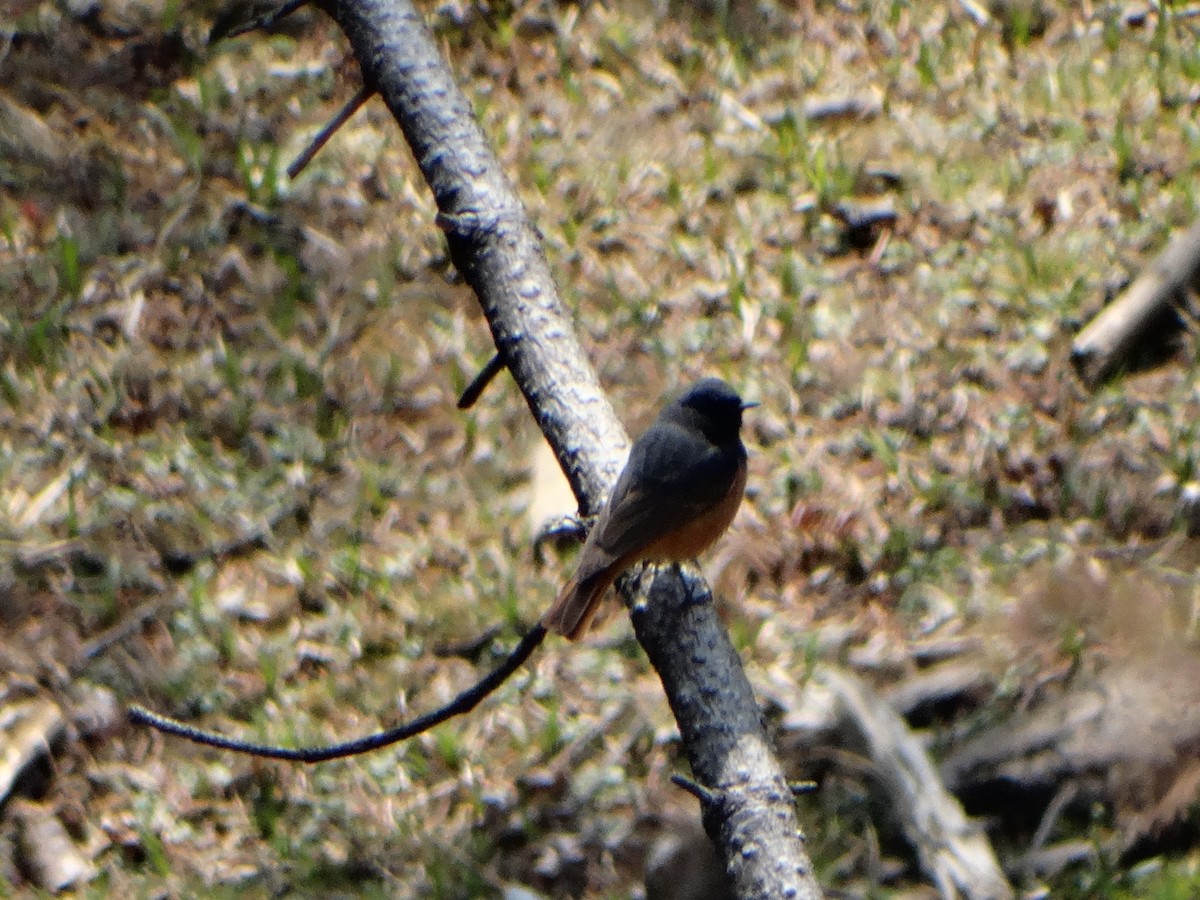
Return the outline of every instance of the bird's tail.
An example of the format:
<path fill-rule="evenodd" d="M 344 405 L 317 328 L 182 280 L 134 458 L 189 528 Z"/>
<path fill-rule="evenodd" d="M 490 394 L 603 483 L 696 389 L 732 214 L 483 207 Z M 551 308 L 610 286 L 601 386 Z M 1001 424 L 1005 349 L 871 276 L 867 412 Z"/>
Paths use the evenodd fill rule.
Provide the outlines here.
<path fill-rule="evenodd" d="M 615 578 L 604 570 L 582 579 L 577 574 L 566 584 L 542 619 L 542 624 L 550 631 L 564 636 L 569 640 L 575 640 L 586 631 L 597 611 L 605 591 Z"/>

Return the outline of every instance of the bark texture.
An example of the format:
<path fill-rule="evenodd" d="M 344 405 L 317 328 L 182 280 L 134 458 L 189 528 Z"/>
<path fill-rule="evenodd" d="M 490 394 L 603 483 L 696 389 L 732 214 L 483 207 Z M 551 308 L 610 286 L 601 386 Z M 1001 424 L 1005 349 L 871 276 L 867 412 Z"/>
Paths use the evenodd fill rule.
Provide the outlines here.
<path fill-rule="evenodd" d="M 368 85 L 380 94 L 396 118 L 435 197 L 454 263 L 476 292 L 501 355 L 562 466 L 585 513 L 597 510 L 615 481 L 629 441 L 589 365 L 555 289 L 537 236 L 511 184 L 507 181 L 421 17 L 408 0 L 328 0 L 324 4 L 349 37 Z M 790 793 L 761 726 L 757 704 L 734 651 L 717 618 L 707 588 L 663 569 L 654 579 L 649 601 L 635 617 L 638 636 L 662 679 L 696 777 L 711 793 L 703 815 L 739 898 L 817 897 L 821 894 L 808 861 Z M 633 578 L 619 582 L 628 602 L 635 596 Z"/>

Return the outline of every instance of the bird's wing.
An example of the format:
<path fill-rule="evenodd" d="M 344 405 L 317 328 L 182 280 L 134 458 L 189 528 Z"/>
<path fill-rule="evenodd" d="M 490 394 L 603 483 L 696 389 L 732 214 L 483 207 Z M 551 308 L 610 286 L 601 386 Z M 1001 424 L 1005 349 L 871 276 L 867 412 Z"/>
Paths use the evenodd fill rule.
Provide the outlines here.
<path fill-rule="evenodd" d="M 658 423 L 636 443 L 618 482 L 587 543 L 590 551 L 581 562 L 595 572 L 624 557 L 635 555 L 665 535 L 687 524 L 726 497 L 737 475 L 741 459 L 735 449 L 715 447 L 701 436 L 673 425 Z"/>

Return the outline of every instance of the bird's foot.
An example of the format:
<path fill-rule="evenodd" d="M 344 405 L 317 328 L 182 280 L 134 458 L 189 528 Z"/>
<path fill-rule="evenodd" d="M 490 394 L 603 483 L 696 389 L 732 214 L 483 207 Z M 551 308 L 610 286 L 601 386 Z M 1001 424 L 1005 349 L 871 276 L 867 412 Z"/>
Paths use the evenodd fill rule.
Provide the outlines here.
<path fill-rule="evenodd" d="M 683 582 L 688 604 L 692 605 L 705 601 L 704 592 L 699 592 L 701 596 L 697 596 L 696 586 L 698 582 L 698 576 L 686 571 L 682 562 L 676 561 L 671 564 L 672 572 Z M 689 568 L 695 568 L 694 561 Z"/>
<path fill-rule="evenodd" d="M 549 517 L 543 522 L 533 537 L 533 546 L 535 550 L 540 549 L 545 543 L 557 543 L 571 541 L 583 542 L 594 525 L 597 517 L 593 516 L 583 516 L 576 514 L 563 514 Z"/>

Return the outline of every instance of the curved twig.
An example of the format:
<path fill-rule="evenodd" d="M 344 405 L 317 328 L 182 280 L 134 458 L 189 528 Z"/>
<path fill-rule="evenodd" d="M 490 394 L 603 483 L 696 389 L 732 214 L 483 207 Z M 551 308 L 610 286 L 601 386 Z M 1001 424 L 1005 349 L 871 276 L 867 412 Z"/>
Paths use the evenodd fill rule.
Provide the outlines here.
<path fill-rule="evenodd" d="M 289 748 L 240 740 L 200 729 L 176 719 L 161 715 L 138 705 L 131 705 L 126 712 L 130 721 L 207 746 L 267 758 L 307 763 L 315 763 L 358 755 L 394 744 L 428 730 L 456 716 L 469 712 L 502 684 L 525 662 L 545 637 L 545 628 L 538 624 L 526 634 L 499 666 L 474 685 L 461 693 L 448 704 L 391 729 L 349 741 L 321 747 Z"/>

